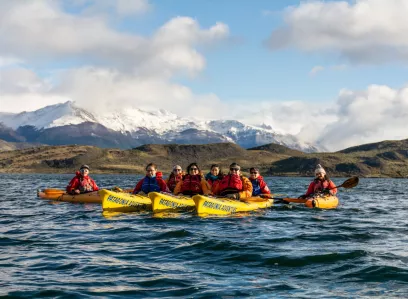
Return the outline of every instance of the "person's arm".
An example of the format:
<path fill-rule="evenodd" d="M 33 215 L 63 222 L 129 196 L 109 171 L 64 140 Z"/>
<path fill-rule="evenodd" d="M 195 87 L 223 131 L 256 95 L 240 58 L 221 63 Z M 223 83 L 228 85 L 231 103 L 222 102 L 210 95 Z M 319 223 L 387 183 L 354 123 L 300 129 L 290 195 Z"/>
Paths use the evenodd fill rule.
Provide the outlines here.
<path fill-rule="evenodd" d="M 247 178 L 246 177 L 242 177 L 243 189 L 240 193 L 239 191 L 239 197 L 238 199 L 246 198 L 250 198 L 252 196 L 253 188 L 251 181 Z"/>
<path fill-rule="evenodd" d="M 136 194 L 141 191 L 141 188 L 143 184 L 144 179 L 141 179 L 137 184 L 134 189 L 132 193 L 135 194 Z"/>
<path fill-rule="evenodd" d="M 99 189 L 99 188 L 96 183 L 93 179 L 91 179 L 91 183 L 92 185 L 93 191 L 98 191 Z"/>
<path fill-rule="evenodd" d="M 204 195 L 210 195 L 212 193 L 210 187 L 208 185 L 207 181 L 205 179 L 201 179 L 201 185 L 203 192 Z"/>
<path fill-rule="evenodd" d="M 264 180 L 261 180 L 260 185 L 262 195 L 263 194 L 271 194 L 271 192 L 269 188 Z"/>
<path fill-rule="evenodd" d="M 170 193 L 169 187 L 168 186 L 164 180 L 162 179 L 160 179 L 159 182 L 160 188 L 162 192 Z"/>
<path fill-rule="evenodd" d="M 213 182 L 212 189 L 211 187 L 213 195 L 219 195 L 221 190 L 220 189 L 220 185 L 221 181 L 220 180 L 216 180 L 218 181 Z"/>
<path fill-rule="evenodd" d="M 173 194 L 178 195 L 180 193 L 181 187 L 183 182 L 181 181 L 179 181 L 176 185 L 174 189 Z"/>
<path fill-rule="evenodd" d="M 330 180 L 328 188 L 331 195 L 336 195 L 337 193 L 337 189 L 335 184 Z"/>
<path fill-rule="evenodd" d="M 75 190 L 78 188 L 79 182 L 78 178 L 75 176 L 70 182 L 66 188 L 67 193 L 68 193 L 72 194 L 74 191 Z"/>
<path fill-rule="evenodd" d="M 311 182 L 309 186 L 305 195 L 305 197 L 306 197 L 314 193 L 315 182 L 313 182 L 315 181 Z"/>

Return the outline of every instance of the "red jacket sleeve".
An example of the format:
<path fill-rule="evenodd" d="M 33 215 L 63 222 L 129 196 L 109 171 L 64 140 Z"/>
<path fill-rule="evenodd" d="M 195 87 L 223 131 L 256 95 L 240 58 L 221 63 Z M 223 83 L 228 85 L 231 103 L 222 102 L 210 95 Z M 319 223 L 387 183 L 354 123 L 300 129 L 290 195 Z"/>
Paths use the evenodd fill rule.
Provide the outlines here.
<path fill-rule="evenodd" d="M 330 180 L 329 185 L 329 189 L 331 189 L 330 192 L 332 195 L 336 195 L 337 191 L 337 189 L 334 183 Z"/>
<path fill-rule="evenodd" d="M 262 195 L 263 194 L 271 194 L 271 192 L 269 188 L 264 180 L 261 180 L 260 185 Z"/>
<path fill-rule="evenodd" d="M 309 195 L 314 193 L 315 182 L 313 182 L 315 181 L 311 182 L 309 186 L 305 195 L 305 196 L 309 196 Z"/>
<path fill-rule="evenodd" d="M 90 178 L 93 190 L 94 191 L 98 191 L 99 189 L 99 188 L 96 183 L 92 178 Z"/>
<path fill-rule="evenodd" d="M 144 178 L 140 180 L 135 187 L 133 191 L 133 194 L 136 194 L 141 191 L 141 188 L 143 184 Z"/>
<path fill-rule="evenodd" d="M 158 183 L 162 192 L 165 192 L 170 193 L 170 191 L 166 183 L 163 179 L 158 179 Z"/>
<path fill-rule="evenodd" d="M 69 194 L 70 193 L 74 190 L 78 188 L 79 182 L 78 178 L 77 177 L 76 175 L 74 178 L 72 178 L 70 182 L 66 188 L 66 190 Z"/>

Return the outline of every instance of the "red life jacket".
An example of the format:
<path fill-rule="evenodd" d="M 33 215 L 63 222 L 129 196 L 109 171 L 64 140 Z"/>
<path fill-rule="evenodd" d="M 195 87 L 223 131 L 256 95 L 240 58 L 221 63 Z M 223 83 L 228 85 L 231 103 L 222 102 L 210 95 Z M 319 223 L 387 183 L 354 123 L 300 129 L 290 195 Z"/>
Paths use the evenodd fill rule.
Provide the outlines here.
<path fill-rule="evenodd" d="M 168 180 L 167 184 L 171 192 L 173 192 L 178 182 L 182 180 L 182 175 L 171 175 Z"/>
<path fill-rule="evenodd" d="M 180 193 L 185 194 L 183 195 L 203 194 L 203 192 L 201 184 L 201 175 L 190 175 L 188 174 L 183 177 L 183 181 L 181 186 Z"/>
<path fill-rule="evenodd" d="M 315 180 L 314 183 L 315 183 L 314 186 L 314 193 L 316 193 L 320 192 L 324 189 L 328 189 L 329 187 L 329 182 L 328 180 L 324 180 L 323 182 L 320 180 Z"/>
<path fill-rule="evenodd" d="M 229 174 L 224 177 L 221 181 L 219 186 L 220 194 L 223 195 L 230 193 L 234 193 L 242 191 L 243 187 L 243 184 L 240 176 L 235 174 Z"/>
<path fill-rule="evenodd" d="M 79 184 L 78 188 L 82 194 L 82 192 L 87 192 L 94 191 L 92 181 L 92 179 L 88 176 L 84 177 L 80 177 L 79 180 Z"/>

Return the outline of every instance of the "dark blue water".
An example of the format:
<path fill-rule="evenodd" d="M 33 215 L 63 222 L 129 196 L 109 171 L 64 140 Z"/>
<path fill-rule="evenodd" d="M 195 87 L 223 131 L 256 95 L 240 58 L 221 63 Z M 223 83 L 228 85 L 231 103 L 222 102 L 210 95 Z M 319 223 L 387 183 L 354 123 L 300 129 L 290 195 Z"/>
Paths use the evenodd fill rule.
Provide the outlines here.
<path fill-rule="evenodd" d="M 136 297 L 235 298 L 243 297 L 264 298 L 278 297 L 327 298 L 351 298 L 362 297 L 399 298 L 408 296 L 408 220 L 407 216 L 408 180 L 388 179 L 361 179 L 358 187 L 347 191 L 343 189 L 339 194 L 341 204 L 338 209 L 325 211 L 283 206 L 243 216 L 216 218 L 201 218 L 188 213 L 159 218 L 147 213 L 120 214 L 114 217 L 103 216 L 100 205 L 55 203 L 36 198 L 36 188 L 65 187 L 71 175 L 0 175 L 0 297 L 50 297 L 55 298 Z M 273 192 L 293 196 L 303 194 L 309 182 L 310 178 L 267 178 L 268 183 Z M 134 187 L 136 176 L 93 175 L 100 186 Z M 345 179 L 333 179 L 339 185 Z"/>

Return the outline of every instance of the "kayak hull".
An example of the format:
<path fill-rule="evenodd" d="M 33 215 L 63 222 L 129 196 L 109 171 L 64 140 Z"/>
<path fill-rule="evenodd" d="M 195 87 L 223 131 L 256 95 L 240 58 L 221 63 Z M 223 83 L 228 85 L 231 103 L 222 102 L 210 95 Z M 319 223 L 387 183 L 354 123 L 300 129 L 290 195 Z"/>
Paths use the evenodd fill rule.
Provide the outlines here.
<path fill-rule="evenodd" d="M 76 203 L 94 203 L 99 204 L 103 201 L 102 200 L 97 191 L 86 193 L 74 195 L 68 194 L 63 190 L 51 189 L 44 189 L 46 190 L 38 191 L 36 195 L 40 198 L 45 199 L 56 201 Z"/>
<path fill-rule="evenodd" d="M 305 204 L 306 207 L 311 208 L 330 209 L 334 209 L 338 207 L 339 203 L 339 201 L 338 197 L 334 196 L 326 196 L 324 197 L 319 197 L 308 199 Z"/>
<path fill-rule="evenodd" d="M 239 212 L 247 212 L 270 207 L 274 204 L 272 199 L 266 199 L 260 202 L 257 197 L 256 200 L 250 201 L 250 198 L 244 202 L 242 201 L 225 198 L 221 198 L 211 197 L 200 195 L 194 195 L 193 198 L 197 210 L 197 214 L 223 215 L 227 215 Z"/>
<path fill-rule="evenodd" d="M 150 192 L 148 195 L 151 200 L 152 204 L 152 208 L 153 212 L 172 211 L 186 211 L 195 209 L 195 203 L 191 197 L 183 196 L 178 196 L 166 193 Z"/>
<path fill-rule="evenodd" d="M 151 210 L 152 206 L 150 198 L 146 196 L 138 195 L 131 194 L 127 193 L 110 191 L 110 190 L 103 189 L 98 192 L 102 200 L 102 207 L 103 211 L 122 212 L 134 212 L 146 210 Z"/>

